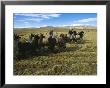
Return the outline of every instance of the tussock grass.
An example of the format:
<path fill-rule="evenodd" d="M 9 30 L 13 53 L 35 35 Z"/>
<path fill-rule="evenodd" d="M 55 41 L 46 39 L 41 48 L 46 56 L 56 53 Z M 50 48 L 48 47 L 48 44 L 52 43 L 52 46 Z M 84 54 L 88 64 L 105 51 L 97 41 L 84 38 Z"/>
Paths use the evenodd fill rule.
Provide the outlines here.
<path fill-rule="evenodd" d="M 22 58 L 19 60 L 14 60 L 14 75 L 96 75 L 97 73 L 97 31 L 95 30 L 82 30 L 86 33 L 84 39 L 81 43 L 77 44 L 78 43 L 73 43 L 69 44 L 69 42 L 66 46 L 68 47 L 64 50 L 60 51 L 57 53 L 48 53 L 48 55 L 45 55 L 46 52 L 44 52 L 44 55 L 39 55 L 28 58 L 22 59 Z M 26 31 L 28 30 L 21 30 L 17 31 L 13 31 L 21 35 L 25 38 L 31 33 L 33 33 L 33 31 L 32 30 Z M 39 31 L 35 32 L 35 29 L 34 32 L 35 33 L 40 33 Z M 61 33 L 61 30 L 60 31 Z M 62 31 L 63 33 L 63 30 Z"/>

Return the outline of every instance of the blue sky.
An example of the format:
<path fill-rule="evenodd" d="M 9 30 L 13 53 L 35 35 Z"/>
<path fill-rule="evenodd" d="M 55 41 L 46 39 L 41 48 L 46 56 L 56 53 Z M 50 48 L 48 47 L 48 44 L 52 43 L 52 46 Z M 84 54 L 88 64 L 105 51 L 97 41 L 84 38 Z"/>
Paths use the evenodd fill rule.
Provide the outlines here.
<path fill-rule="evenodd" d="M 97 26 L 97 14 L 95 13 L 14 13 L 14 19 L 13 17 L 14 23 L 14 28 L 29 28 L 33 27 L 31 28 L 36 28 L 48 26 L 60 26 L 58 27 L 65 26 Z"/>

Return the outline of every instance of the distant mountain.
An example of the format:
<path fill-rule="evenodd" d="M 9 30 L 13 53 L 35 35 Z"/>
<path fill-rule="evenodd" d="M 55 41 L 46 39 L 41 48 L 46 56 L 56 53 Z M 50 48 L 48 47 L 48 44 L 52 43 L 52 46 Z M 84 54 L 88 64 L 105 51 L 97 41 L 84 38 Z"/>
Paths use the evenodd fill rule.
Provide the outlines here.
<path fill-rule="evenodd" d="M 56 28 L 52 26 L 46 26 L 44 27 L 39 27 L 42 28 Z"/>
<path fill-rule="evenodd" d="M 44 26 L 46 27 L 34 28 L 36 27 L 28 28 L 13 28 L 16 29 L 96 29 L 96 27 L 92 26 L 55 26 L 57 27 L 51 26 Z"/>
<path fill-rule="evenodd" d="M 61 26 L 59 27 L 46 27 L 48 28 L 55 29 L 59 28 L 72 29 L 96 29 L 96 27 L 94 26 Z"/>
<path fill-rule="evenodd" d="M 54 29 L 59 28 L 72 29 L 72 28 L 75 29 L 96 29 L 96 27 L 94 26 L 62 26 L 58 27 L 60 26 L 56 27 L 50 26 L 45 28 L 56 28 Z"/>
<path fill-rule="evenodd" d="M 96 29 L 96 27 L 92 26 L 76 26 L 73 28 L 78 29 Z"/>

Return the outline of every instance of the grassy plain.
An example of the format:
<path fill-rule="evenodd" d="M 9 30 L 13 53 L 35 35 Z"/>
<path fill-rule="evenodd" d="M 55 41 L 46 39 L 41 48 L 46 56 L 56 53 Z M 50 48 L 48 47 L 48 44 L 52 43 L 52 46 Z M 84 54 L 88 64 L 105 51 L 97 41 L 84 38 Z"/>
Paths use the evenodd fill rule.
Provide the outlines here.
<path fill-rule="evenodd" d="M 14 61 L 14 75 L 97 75 L 97 30 L 95 29 L 84 29 L 86 30 L 81 29 L 79 30 L 75 30 L 78 32 L 83 30 L 85 32 L 84 39 L 81 43 L 67 43 L 67 48 L 61 52 L 57 53 L 50 53 L 47 55 L 45 55 L 46 52 L 42 52 L 44 53 L 44 55 L 37 56 L 33 56 L 28 58 L 23 59 Z M 34 30 L 28 29 L 21 30 L 23 29 L 19 30 L 14 30 L 14 33 L 16 33 L 22 37 L 22 41 L 24 41 L 23 39 L 28 39 L 29 34 L 32 33 L 36 34 L 37 33 L 43 33 L 45 34 L 50 30 L 46 29 L 43 30 L 41 29 Z M 62 33 L 66 33 L 69 31 L 66 29 L 57 29 L 53 31 L 57 32 L 58 34 Z"/>

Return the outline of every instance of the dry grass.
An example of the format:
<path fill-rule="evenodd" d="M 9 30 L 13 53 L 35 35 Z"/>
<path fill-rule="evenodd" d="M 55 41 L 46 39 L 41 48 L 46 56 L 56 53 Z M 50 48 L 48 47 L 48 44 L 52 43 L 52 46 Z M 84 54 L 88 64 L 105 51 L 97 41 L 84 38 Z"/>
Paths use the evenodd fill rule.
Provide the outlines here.
<path fill-rule="evenodd" d="M 34 56 L 30 58 L 23 59 L 14 61 L 14 75 L 96 75 L 97 73 L 97 31 L 95 30 L 83 30 L 86 34 L 85 33 L 84 41 L 82 43 L 78 44 L 73 43 L 69 44 L 67 44 L 67 49 L 64 50 L 60 52 L 55 54 L 56 53 L 51 53 L 47 55 L 35 56 Z M 25 38 L 27 38 L 30 33 L 41 33 L 39 32 L 45 33 L 49 30 L 42 32 L 44 31 L 34 30 L 35 31 L 29 30 L 21 30 L 19 31 L 13 31 L 20 35 L 24 37 Z M 58 33 L 63 32 L 67 33 L 67 31 L 61 30 L 57 30 Z M 80 31 L 79 29 L 78 31 Z"/>

